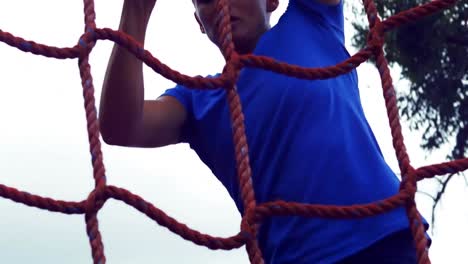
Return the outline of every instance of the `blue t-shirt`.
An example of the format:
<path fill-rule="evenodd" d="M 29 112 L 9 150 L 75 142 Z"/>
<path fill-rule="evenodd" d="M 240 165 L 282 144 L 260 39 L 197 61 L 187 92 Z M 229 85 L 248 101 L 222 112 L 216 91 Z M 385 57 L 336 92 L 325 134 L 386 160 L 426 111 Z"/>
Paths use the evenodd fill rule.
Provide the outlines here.
<path fill-rule="evenodd" d="M 398 192 L 399 180 L 386 163 L 365 117 L 360 101 L 356 71 L 331 79 L 310 81 L 294 78 L 264 70 L 245 67 L 241 72 L 237 85 L 245 116 L 246 135 L 249 146 L 254 190 L 258 203 L 277 200 L 336 205 L 348 205 L 372 202 L 390 197 Z M 263 222 L 258 236 L 265 263 L 332 263 L 361 250 L 387 235 L 408 226 L 408 221 L 404 209 L 400 208 L 389 213 L 373 217 L 356 220 L 341 220 L 295 217 L 272 217 Z M 306 67 L 319 67 L 332 66 L 350 57 L 344 44 L 344 28 L 343 5 L 327 6 L 312 0 L 290 0 L 289 6 L 277 24 L 262 36 L 253 54 L 268 56 L 280 61 Z M 242 214 L 243 208 L 238 187 L 231 123 L 225 90 L 221 89 L 215 90 L 191 90 L 179 85 L 163 93 L 178 99 L 186 107 L 188 119 L 182 133 L 183 138 L 224 185 Z"/>

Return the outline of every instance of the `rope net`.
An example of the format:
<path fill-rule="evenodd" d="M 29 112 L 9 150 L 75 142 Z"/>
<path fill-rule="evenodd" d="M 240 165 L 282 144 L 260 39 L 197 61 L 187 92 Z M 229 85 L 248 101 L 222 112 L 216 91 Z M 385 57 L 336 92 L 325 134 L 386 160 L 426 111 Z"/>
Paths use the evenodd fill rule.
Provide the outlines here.
<path fill-rule="evenodd" d="M 334 66 L 323 68 L 304 68 L 272 60 L 267 57 L 251 55 L 238 55 L 232 41 L 228 0 L 216 0 L 218 42 L 226 62 L 221 75 L 216 78 L 190 77 L 173 70 L 154 57 L 129 35 L 107 28 L 97 28 L 95 22 L 94 0 L 84 0 L 85 31 L 75 46 L 70 48 L 58 48 L 29 41 L 0 30 L 0 41 L 25 52 L 58 59 L 66 59 L 77 58 L 82 84 L 89 142 L 95 185 L 86 200 L 78 202 L 57 200 L 28 193 L 0 184 L 0 196 L 22 204 L 54 212 L 85 215 L 86 227 L 94 263 L 104 264 L 106 260 L 97 214 L 108 199 L 113 198 L 126 203 L 183 238 L 201 246 L 214 250 L 228 250 L 245 246 L 251 263 L 257 264 L 264 263 L 256 236 L 257 229 L 262 220 L 267 217 L 293 215 L 306 217 L 343 218 L 359 218 L 372 216 L 405 206 L 417 251 L 418 263 L 431 263 L 426 248 L 427 241 L 421 219 L 414 200 L 417 189 L 417 181 L 439 175 L 462 172 L 468 168 L 468 158 L 461 159 L 417 168 L 413 168 L 405 148 L 396 101 L 396 96 L 388 66 L 383 50 L 385 32 L 404 24 L 453 6 L 458 0 L 435 0 L 394 15 L 383 21 L 378 16 L 375 4 L 372 0 L 363 0 L 370 28 L 366 47 L 348 59 Z M 124 189 L 106 184 L 106 180 L 94 94 L 93 78 L 90 71 L 89 56 L 97 40 L 110 40 L 125 48 L 149 67 L 166 78 L 193 89 L 226 89 L 232 124 L 238 180 L 245 210 L 240 226 L 240 233 L 230 237 L 214 237 L 189 228 L 142 198 Z M 330 206 L 280 201 L 257 204 L 252 185 L 247 142 L 244 128 L 242 106 L 237 93 L 235 84 L 240 71 L 244 67 L 256 67 L 299 78 L 314 80 L 332 78 L 349 72 L 371 57 L 374 56 L 380 75 L 395 152 L 398 161 L 402 179 L 399 192 L 394 196 L 373 203 L 348 206 Z"/>

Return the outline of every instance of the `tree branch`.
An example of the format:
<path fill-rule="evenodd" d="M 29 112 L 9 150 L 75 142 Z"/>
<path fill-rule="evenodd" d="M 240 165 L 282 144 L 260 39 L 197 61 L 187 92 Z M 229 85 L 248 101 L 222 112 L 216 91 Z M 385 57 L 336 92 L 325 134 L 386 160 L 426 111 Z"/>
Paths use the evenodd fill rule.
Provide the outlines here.
<path fill-rule="evenodd" d="M 422 194 L 430 198 L 435 202 L 435 197 L 428 193 L 423 191 L 418 191 L 418 193 Z"/>
<path fill-rule="evenodd" d="M 431 229 L 432 231 L 434 230 L 435 222 L 435 210 L 437 206 L 440 202 L 442 197 L 446 190 L 448 184 L 453 177 L 453 176 L 459 174 L 457 173 L 453 174 L 450 174 L 446 179 L 442 180 L 438 178 L 435 178 L 441 182 L 441 187 L 434 198 L 433 197 L 434 203 L 432 209 Z"/>

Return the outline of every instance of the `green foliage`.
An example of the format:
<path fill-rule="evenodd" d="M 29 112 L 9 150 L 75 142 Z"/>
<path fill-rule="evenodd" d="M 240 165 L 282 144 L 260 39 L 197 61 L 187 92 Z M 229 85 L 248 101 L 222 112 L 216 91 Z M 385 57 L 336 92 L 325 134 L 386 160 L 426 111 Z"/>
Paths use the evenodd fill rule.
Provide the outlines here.
<path fill-rule="evenodd" d="M 410 82 L 409 92 L 399 95 L 399 108 L 402 117 L 409 121 L 411 128 L 423 131 L 423 148 L 429 151 L 439 148 L 443 144 L 447 143 L 449 139 L 455 139 L 455 144 L 448 158 L 460 158 L 468 154 L 468 1 L 458 1 L 456 5 L 451 8 L 393 30 L 386 35 L 386 43 L 384 47 L 385 55 L 391 66 L 398 64 L 402 70 L 402 78 Z M 420 0 L 375 0 L 380 17 L 384 19 L 392 15 L 428 2 Z M 353 38 L 352 44 L 359 49 L 364 48 L 368 30 L 368 24 L 362 20 L 364 13 L 363 9 L 353 5 L 354 12 L 359 21 L 352 23 L 357 32 Z"/>

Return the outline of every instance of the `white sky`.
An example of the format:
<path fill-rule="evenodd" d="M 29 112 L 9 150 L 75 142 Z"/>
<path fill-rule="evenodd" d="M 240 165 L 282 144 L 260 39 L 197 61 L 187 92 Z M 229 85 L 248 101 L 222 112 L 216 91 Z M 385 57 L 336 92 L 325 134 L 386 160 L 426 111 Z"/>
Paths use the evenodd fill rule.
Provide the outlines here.
<path fill-rule="evenodd" d="M 39 195 L 70 201 L 80 201 L 86 198 L 93 187 L 92 169 L 89 154 L 82 95 L 77 60 L 59 60 L 28 54 L 0 42 L 1 95 L 0 100 L 0 183 L 8 186 Z M 240 216 L 224 188 L 185 144 L 157 149 L 132 149 L 102 145 L 109 184 L 125 188 L 149 201 L 176 219 L 201 232 L 224 237 L 236 234 L 239 230 Z M 91 252 L 86 233 L 84 215 L 63 215 L 25 206 L 5 199 L 0 199 L 0 257 L 3 263 L 92 263 Z M 248 263 L 244 248 L 231 251 L 213 251 L 186 241 L 155 223 L 134 209 L 114 200 L 109 200 L 98 215 L 108 263 L 114 264 L 155 262 L 172 263 Z M 159 0 L 150 24 L 146 46 L 154 56 L 174 69 L 189 75 L 214 73 L 222 69 L 223 61 L 217 49 L 199 31 L 192 14 L 191 1 L 175 1 Z M 26 39 L 57 47 L 73 47 L 84 29 L 82 2 L 53 0 L 31 1 L 0 0 L 0 29 Z M 464 263 L 466 257 L 468 210 L 461 201 L 468 200 L 468 192 L 462 179 L 455 179 L 449 187 L 441 208 L 430 254 L 433 263 Z M 363 106 L 387 160 L 393 169 L 397 169 L 377 73 L 373 66 L 366 64 L 358 68 Z M 99 41 L 91 56 L 92 74 L 98 103 L 105 70 L 112 46 L 110 41 Z M 444 152 L 425 154 L 420 150 L 418 133 L 411 133 L 403 123 L 409 154 L 415 167 L 443 161 L 448 147 Z M 97 26 L 117 29 L 122 5 L 120 1 L 96 1 Z M 145 67 L 146 98 L 155 98 L 174 84 Z M 417 202 L 423 215 L 430 221 L 430 199 L 419 194 Z M 353 55 L 356 51 L 348 43 L 352 35 L 351 26 L 347 23 L 348 48 Z M 433 182 L 425 180 L 420 190 L 433 190 Z M 288 3 L 283 1 L 279 11 L 273 17 L 274 24 Z M 404 89 L 404 83 L 398 81 L 398 89 Z M 398 72 L 393 70 L 393 78 L 398 80 Z M 353 18 L 349 11 L 346 15 L 348 20 Z"/>

